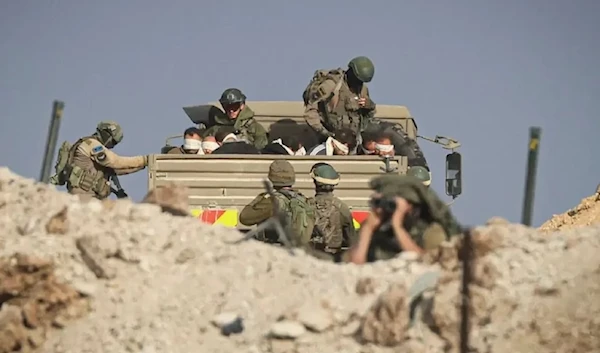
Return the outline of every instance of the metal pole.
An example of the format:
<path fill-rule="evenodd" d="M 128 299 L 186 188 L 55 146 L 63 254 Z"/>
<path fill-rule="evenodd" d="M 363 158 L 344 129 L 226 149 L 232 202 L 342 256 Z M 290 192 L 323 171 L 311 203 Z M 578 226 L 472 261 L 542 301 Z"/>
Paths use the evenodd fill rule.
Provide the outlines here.
<path fill-rule="evenodd" d="M 463 262 L 463 273 L 461 291 L 461 311 L 460 334 L 460 353 L 468 353 L 470 350 L 469 337 L 470 339 L 470 322 L 469 318 L 470 314 L 470 286 L 472 271 L 471 273 L 473 257 L 473 252 L 471 234 L 472 229 L 466 229 L 464 232 L 464 239 L 462 252 Z"/>
<path fill-rule="evenodd" d="M 56 148 L 57 142 L 64 106 L 64 102 L 56 100 L 53 103 L 53 107 L 51 119 L 48 131 L 47 142 L 46 141 L 45 151 L 40 177 L 40 182 L 47 183 L 49 182 L 51 168 Z"/>
<path fill-rule="evenodd" d="M 530 127 L 530 133 L 528 149 L 529 151 L 528 156 L 526 177 L 522 216 L 522 225 L 531 226 L 532 220 L 534 196 L 535 196 L 535 183 L 536 179 L 538 155 L 541 133 L 541 127 Z"/>

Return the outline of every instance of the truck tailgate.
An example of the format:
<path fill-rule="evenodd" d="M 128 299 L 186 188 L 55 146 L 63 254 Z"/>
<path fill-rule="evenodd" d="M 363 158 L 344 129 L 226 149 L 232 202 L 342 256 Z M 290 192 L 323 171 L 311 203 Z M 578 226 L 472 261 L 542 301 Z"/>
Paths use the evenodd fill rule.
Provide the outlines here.
<path fill-rule="evenodd" d="M 334 193 L 349 206 L 355 219 L 355 227 L 368 215 L 368 199 L 371 192 L 368 188 L 368 182 L 375 176 L 385 172 L 385 162 L 378 157 L 370 156 L 295 156 L 261 155 L 181 155 L 155 154 L 151 156 L 148 168 L 148 191 L 174 183 L 187 187 L 189 191 L 190 212 L 205 222 L 245 229 L 249 228 L 238 223 L 238 212 L 260 193 L 264 191 L 262 181 L 267 178 L 269 166 L 274 159 L 286 159 L 292 163 L 296 172 L 296 182 L 294 187 L 307 196 L 314 196 L 314 184 L 309 175 L 310 168 L 317 162 L 328 162 L 341 174 L 341 180 Z M 395 157 L 390 160 L 390 166 L 397 169 L 396 173 L 405 175 L 407 168 L 406 157 Z"/>

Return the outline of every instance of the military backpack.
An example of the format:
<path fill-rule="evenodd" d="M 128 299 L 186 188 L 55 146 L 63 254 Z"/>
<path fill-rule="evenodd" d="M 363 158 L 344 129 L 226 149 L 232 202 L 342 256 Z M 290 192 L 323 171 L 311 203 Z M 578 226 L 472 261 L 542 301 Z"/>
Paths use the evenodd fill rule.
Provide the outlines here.
<path fill-rule="evenodd" d="M 300 193 L 288 190 L 279 190 L 277 191 L 287 199 L 287 209 L 289 216 L 289 226 L 292 233 L 292 239 L 290 239 L 295 246 L 303 246 L 309 244 L 312 236 L 316 221 L 316 213 L 313 205 L 310 200 Z"/>
<path fill-rule="evenodd" d="M 303 92 L 303 96 L 304 104 L 306 105 L 312 102 L 323 101 L 327 101 L 333 97 L 334 95 L 338 93 L 341 87 L 345 73 L 344 69 L 338 68 L 339 69 L 327 70 L 323 69 L 315 71 L 311 80 Z M 337 84 L 333 92 L 325 92 L 321 86 L 326 80 L 332 80 Z"/>

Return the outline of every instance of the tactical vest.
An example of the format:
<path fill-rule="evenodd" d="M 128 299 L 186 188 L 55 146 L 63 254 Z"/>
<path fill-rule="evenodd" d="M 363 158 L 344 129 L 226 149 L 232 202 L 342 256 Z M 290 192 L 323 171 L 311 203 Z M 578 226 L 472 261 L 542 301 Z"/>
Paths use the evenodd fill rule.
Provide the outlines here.
<path fill-rule="evenodd" d="M 70 191 L 77 188 L 87 192 L 93 191 L 97 197 L 102 199 L 108 197 L 111 191 L 108 179 L 110 175 L 110 169 L 101 166 L 96 163 L 88 156 L 83 155 L 78 152 L 78 147 L 88 139 L 97 139 L 92 136 L 88 136 L 77 141 L 71 148 L 65 171 L 67 189 Z"/>
<path fill-rule="evenodd" d="M 352 93 L 346 82 L 343 82 L 337 95 L 333 97 L 327 106 L 328 110 L 327 117 L 328 122 L 333 129 L 350 128 L 356 133 L 357 133 L 363 130 L 363 125 L 367 122 L 362 118 L 367 118 L 362 113 L 358 104 L 358 98 L 368 98 L 367 88 L 363 84 L 360 97 Z"/>

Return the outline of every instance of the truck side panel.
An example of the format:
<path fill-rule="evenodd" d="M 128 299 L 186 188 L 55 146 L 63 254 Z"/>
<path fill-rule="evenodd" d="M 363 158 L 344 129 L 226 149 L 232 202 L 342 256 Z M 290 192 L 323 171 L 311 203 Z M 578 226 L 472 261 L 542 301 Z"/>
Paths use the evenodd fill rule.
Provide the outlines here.
<path fill-rule="evenodd" d="M 151 156 L 148 169 L 149 173 L 149 191 L 173 183 L 189 188 L 190 212 L 209 223 L 219 223 L 244 229 L 244 226 L 237 224 L 237 213 L 263 190 L 262 182 L 267 176 L 269 166 L 275 159 L 286 159 L 292 163 L 296 172 L 296 180 L 295 187 L 305 195 L 314 196 L 314 186 L 309 174 L 310 169 L 316 162 L 328 162 L 341 173 L 341 181 L 335 192 L 354 212 L 368 209 L 368 199 L 371 192 L 368 188 L 368 183 L 374 176 L 384 173 L 385 163 L 381 158 L 370 156 L 318 156 L 240 155 L 169 155 L 159 154 Z M 398 168 L 397 173 L 406 174 L 407 166 L 406 157 L 396 157 L 390 160 L 391 167 Z"/>

